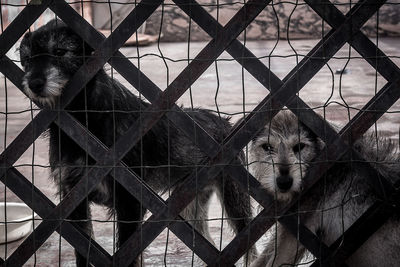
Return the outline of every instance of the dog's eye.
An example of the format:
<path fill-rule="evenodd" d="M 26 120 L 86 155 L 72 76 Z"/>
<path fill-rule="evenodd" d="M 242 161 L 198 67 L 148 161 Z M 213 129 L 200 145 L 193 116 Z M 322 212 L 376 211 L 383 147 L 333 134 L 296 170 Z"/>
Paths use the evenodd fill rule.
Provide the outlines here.
<path fill-rule="evenodd" d="M 66 49 L 58 48 L 54 50 L 54 55 L 56 56 L 60 56 L 58 57 L 63 56 L 67 53 L 67 50 Z"/>
<path fill-rule="evenodd" d="M 260 146 L 266 151 L 273 151 L 273 147 L 269 144 L 267 143 L 265 143 Z"/>
<path fill-rule="evenodd" d="M 293 147 L 293 152 L 295 153 L 299 153 L 306 145 L 307 144 L 301 142 L 297 144 Z"/>

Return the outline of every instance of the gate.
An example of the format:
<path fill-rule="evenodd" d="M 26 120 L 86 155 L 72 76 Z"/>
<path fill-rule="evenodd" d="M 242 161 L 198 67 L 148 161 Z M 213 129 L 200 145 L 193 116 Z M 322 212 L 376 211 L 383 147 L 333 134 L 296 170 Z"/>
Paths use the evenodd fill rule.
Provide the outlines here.
<path fill-rule="evenodd" d="M 0 173 L 1 181 L 36 212 L 44 220 L 36 228 L 7 259 L 0 260 L 4 266 L 20 266 L 26 262 L 55 230 L 76 249 L 96 266 L 127 266 L 167 227 L 209 266 L 232 266 L 278 219 L 317 259 L 312 266 L 330 263 L 345 265 L 344 261 L 372 235 L 393 213 L 391 206 L 398 203 L 398 181 L 393 182 L 380 179 L 373 167 L 367 164 L 370 175 L 368 181 L 383 199 L 372 206 L 331 246 L 324 245 L 315 234 L 298 222 L 295 210 L 298 198 L 276 210 L 276 203 L 260 186 L 259 182 L 243 167 L 230 164 L 254 136 L 286 105 L 307 126 L 327 144 L 320 156 L 316 159 L 318 163 L 305 178 L 306 184 L 305 193 L 338 160 L 363 160 L 352 147 L 353 142 L 363 135 L 400 97 L 400 69 L 377 46 L 360 31 L 361 27 L 387 0 L 362 0 L 355 4 L 347 14 L 340 12 L 335 5 L 327 0 L 304 0 L 307 4 L 332 28 L 282 81 L 237 39 L 242 32 L 272 0 L 248 0 L 224 27 L 195 0 L 173 0 L 196 23 L 213 38 L 165 90 L 161 90 L 118 50 L 125 42 L 164 1 L 158 0 L 142 0 L 107 39 L 88 23 L 64 0 L 44 0 L 30 2 L 0 36 L 0 71 L 13 83 L 22 90 L 23 71 L 6 56 L 7 52 L 48 7 L 89 44 L 95 49 L 93 56 L 78 71 L 68 83 L 60 105 L 61 110 L 43 109 L 35 117 L 0 155 Z M 225 50 L 270 92 L 232 131 L 220 146 L 211 136 L 175 103 L 196 80 Z M 349 44 L 389 82 L 338 132 L 312 110 L 297 94 L 345 43 Z M 152 104 L 143 113 L 141 122 L 136 121 L 122 137 L 111 147 L 106 147 L 64 109 L 80 91 L 107 62 L 141 93 Z M 207 163 L 186 179 L 182 185 L 174 191 L 166 201 L 161 198 L 120 160 L 164 114 L 171 121 L 172 125 L 186 134 L 208 157 Z M 53 121 L 90 155 L 97 163 L 57 206 L 50 200 L 13 166 L 18 159 Z M 221 252 L 195 230 L 179 214 L 196 196 L 196 187 L 202 188 L 222 171 L 228 173 L 231 179 L 235 179 L 264 208 L 243 231 L 238 234 Z M 140 201 L 152 214 L 115 254 L 111 255 L 81 230 L 74 222 L 65 220 L 107 174 L 114 175 L 115 180 Z M 196 181 L 196 176 L 204 178 Z"/>

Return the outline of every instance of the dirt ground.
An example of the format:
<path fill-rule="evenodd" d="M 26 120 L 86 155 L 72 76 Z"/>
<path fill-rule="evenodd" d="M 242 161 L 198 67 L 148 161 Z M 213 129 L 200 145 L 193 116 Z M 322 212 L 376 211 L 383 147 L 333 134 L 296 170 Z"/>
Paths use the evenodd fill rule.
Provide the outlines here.
<path fill-rule="evenodd" d="M 345 125 L 386 82 L 356 51 L 345 46 L 329 62 L 300 92 L 299 96 L 319 114 L 325 114 L 327 119 L 338 125 Z M 225 52 L 193 85 L 179 101 L 180 105 L 200 107 L 220 112 L 222 116 L 232 116 L 233 123 L 256 106 L 269 92 L 260 84 Z M 188 54 L 192 59 L 207 43 L 162 43 L 140 48 L 133 47 L 120 49 L 122 53 L 131 58 L 132 62 L 137 66 L 162 89 L 165 89 L 188 63 Z M 30 102 L 10 81 L 0 78 L 0 152 L 12 141 L 37 112 L 31 109 Z M 317 42 L 317 40 L 306 40 L 290 41 L 295 51 L 283 39 L 272 53 L 275 41 L 246 42 L 246 46 L 264 62 L 281 80 L 290 71 Z M 40 137 L 23 155 L 15 164 L 16 168 L 35 184 L 39 188 L 55 203 L 59 202 L 55 186 L 49 181 L 48 145 L 45 137 Z M 170 232 L 164 231 L 146 250 L 144 254 L 145 263 L 149 266 L 189 266 L 192 261 L 192 252 Z M 74 266 L 73 248 L 55 232 L 28 262 L 25 266 Z M 115 228 L 105 209 L 99 206 L 93 206 L 93 215 L 96 241 L 111 253 L 116 249 L 113 235 Z M 217 199 L 213 197 L 210 212 L 210 226 L 211 234 L 218 247 L 224 248 L 234 236 L 225 221 L 221 220 L 222 211 Z M 384 135 L 398 140 L 400 132 L 400 100 L 383 116 L 373 128 L 382 131 Z M 378 46 L 400 67 L 400 39 L 381 38 Z M 0 188 L 0 200 L 10 202 L 22 202 L 1 183 Z M 0 247 L 0 257 L 4 259 L 20 244 L 21 240 Z M 134 90 L 117 72 L 106 66 L 109 72 L 126 86 Z M 341 77 L 340 72 L 346 65 L 346 72 Z M 35 225 L 40 224 L 40 218 L 36 218 Z M 18 58 L 11 50 L 11 56 Z"/>

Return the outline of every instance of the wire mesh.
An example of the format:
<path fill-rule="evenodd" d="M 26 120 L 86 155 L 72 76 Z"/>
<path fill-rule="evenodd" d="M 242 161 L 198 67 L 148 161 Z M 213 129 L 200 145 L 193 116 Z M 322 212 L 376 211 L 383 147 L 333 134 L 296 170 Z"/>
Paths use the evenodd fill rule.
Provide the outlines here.
<path fill-rule="evenodd" d="M 32 232 L 25 238 L 10 243 L 9 234 L 4 235 L 4 243 L 0 246 L 1 264 L 7 266 L 65 265 L 75 262 L 74 248 L 83 260 L 77 265 L 126 266 L 137 260 L 137 264 L 197 266 L 203 264 L 213 266 L 250 265 L 254 259 L 248 251 L 254 244 L 260 252 L 270 243 L 272 251 L 257 256 L 262 265 L 287 264 L 295 265 L 358 264 L 348 260 L 383 224 L 394 221 L 398 200 L 399 162 L 399 77 L 398 30 L 395 18 L 399 15 L 398 2 L 364 0 L 359 2 L 299 1 L 155 1 L 1 1 L 0 70 L 3 76 L 0 110 L 2 139 L 0 161 L 2 226 L 6 234 L 14 227 L 27 223 Z M 81 38 L 83 51 L 82 64 L 62 88 L 62 96 L 52 108 L 27 93 L 29 72 L 21 69 L 19 41 L 26 32 L 32 33 L 55 17 L 61 20 Z M 325 144 L 309 164 L 303 164 L 301 152 L 298 159 L 301 193 L 282 202 L 256 170 L 262 161 L 251 161 L 252 145 L 283 109 L 296 114 L 298 127 L 303 126 Z M 384 160 L 367 158 L 357 150 L 357 142 L 368 130 L 375 133 L 369 146 L 382 154 L 381 138 L 391 138 L 394 149 L 385 151 L 393 156 Z M 355 189 L 360 169 L 374 201 L 356 206 L 362 208 L 350 222 L 346 206 L 365 197 Z M 344 188 L 332 188 L 330 172 L 342 164 L 350 169 L 350 178 L 342 183 Z M 17 223 L 12 222 L 13 202 L 23 202 L 29 206 L 27 218 Z M 295 239 L 290 243 L 291 253 L 282 252 L 280 227 Z M 210 125 L 223 125 L 228 117 L 234 126 L 220 137 Z M 335 204 L 325 205 L 333 191 L 343 193 Z M 253 205 L 253 215 L 241 216 L 240 210 Z M 379 171 L 380 164 L 398 172 L 387 175 Z M 49 159 L 49 146 L 57 149 L 56 161 Z M 325 237 L 333 225 L 337 227 L 334 239 Z M 102 95 L 92 96 L 91 89 L 105 87 Z M 79 170 L 79 179 L 69 184 L 66 180 Z M 329 218 L 331 211 L 339 211 L 339 218 Z M 269 140 L 265 150 L 276 153 Z M 266 164 L 279 167 L 281 163 L 267 160 Z M 235 196 L 247 196 L 235 204 Z M 310 217 L 317 218 L 318 224 L 306 220 Z M 107 78 L 98 78 L 104 68 Z M 61 61 L 64 54 L 54 55 Z M 130 91 L 133 97 L 123 98 Z M 179 154 L 186 149 L 192 153 Z"/>

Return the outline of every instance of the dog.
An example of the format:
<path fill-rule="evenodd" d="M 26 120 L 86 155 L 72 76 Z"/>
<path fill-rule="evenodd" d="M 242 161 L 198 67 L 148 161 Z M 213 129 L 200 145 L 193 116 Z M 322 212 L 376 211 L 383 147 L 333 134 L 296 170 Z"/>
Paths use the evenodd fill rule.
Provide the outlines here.
<path fill-rule="evenodd" d="M 53 20 L 33 32 L 26 33 L 20 45 L 20 59 L 25 72 L 22 84 L 27 96 L 47 108 L 56 107 L 61 98 L 66 84 L 87 59 L 91 56 L 93 49 L 60 20 Z M 162 193 L 175 188 L 199 166 L 207 157 L 194 143 L 179 130 L 170 126 L 165 115 L 122 160 L 155 191 Z M 145 109 L 150 105 L 136 96 L 101 69 L 71 103 L 66 108 L 78 121 L 84 125 L 101 141 L 109 147 L 142 115 L 140 111 Z M 117 215 L 118 239 L 119 248 L 138 227 L 143 219 L 145 210 L 141 205 L 140 201 L 136 199 L 114 180 L 109 174 L 71 215 L 69 219 L 74 220 L 83 228 L 88 235 L 92 236 L 91 214 L 89 203 L 95 203 L 108 207 L 111 213 Z M 236 233 L 242 230 L 250 220 L 252 213 L 248 195 L 231 179 L 221 173 L 210 185 L 199 191 L 197 197 L 184 211 L 182 215 L 203 235 L 212 242 L 206 221 L 209 200 L 212 193 L 216 192 L 224 207 L 233 229 Z M 49 128 L 49 158 L 53 180 L 59 189 L 61 197 L 65 197 L 77 182 L 86 174 L 88 169 L 94 166 L 95 161 L 53 122 Z M 199 124 L 220 144 L 232 128 L 228 118 L 222 118 L 208 111 L 199 109 L 183 109 Z M 84 256 L 75 251 L 77 266 L 85 266 L 89 263 Z M 138 258 L 134 264 L 140 264 Z"/>
<path fill-rule="evenodd" d="M 324 142 L 303 124 L 298 119 L 291 111 L 280 111 L 251 142 L 249 149 L 249 170 L 265 189 L 274 196 L 278 203 L 287 203 L 302 191 L 305 176 L 312 167 L 313 162 L 325 146 Z M 349 162 L 337 162 L 327 172 L 322 180 L 315 185 L 300 203 L 299 212 L 300 221 L 322 240 L 325 244 L 330 245 L 370 206 L 379 198 L 365 180 L 366 173 L 363 169 L 362 164 L 356 164 Z M 400 225 L 399 217 L 396 213 L 346 261 L 349 266 L 397 266 L 400 252 Z M 353 148 L 368 162 L 372 165 L 381 176 L 391 181 L 399 180 L 400 176 L 400 158 L 398 148 L 393 140 L 377 136 L 373 133 L 368 133 L 354 143 Z M 259 258 L 253 262 L 252 267 L 269 266 L 285 266 L 297 264 L 304 256 L 305 249 L 296 238 L 278 223 Z"/>

